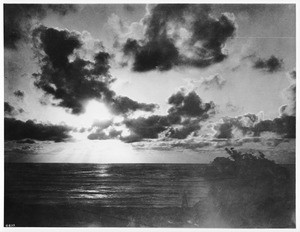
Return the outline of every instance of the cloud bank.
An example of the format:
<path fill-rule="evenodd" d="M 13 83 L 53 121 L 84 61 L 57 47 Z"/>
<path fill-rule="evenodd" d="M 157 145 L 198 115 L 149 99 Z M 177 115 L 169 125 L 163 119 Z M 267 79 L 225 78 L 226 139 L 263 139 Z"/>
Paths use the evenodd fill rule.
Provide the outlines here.
<path fill-rule="evenodd" d="M 44 141 L 47 140 L 58 141 L 56 142 L 63 141 L 71 136 L 67 133 L 72 129 L 69 127 L 61 125 L 57 125 L 37 123 L 31 120 L 25 122 L 11 118 L 4 118 L 4 136 L 5 140 L 14 140 L 31 139 Z"/>

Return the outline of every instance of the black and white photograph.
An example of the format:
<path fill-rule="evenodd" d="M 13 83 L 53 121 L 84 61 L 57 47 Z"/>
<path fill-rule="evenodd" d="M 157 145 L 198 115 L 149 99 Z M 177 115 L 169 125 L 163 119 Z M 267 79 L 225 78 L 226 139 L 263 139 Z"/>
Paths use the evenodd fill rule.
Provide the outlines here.
<path fill-rule="evenodd" d="M 3 228 L 68 228 L 151 228 L 189 228 L 296 229 L 296 4 L 292 3 L 189 3 L 86 3 L 8 2 L 3 4 L 3 120 L 3 198 Z"/>

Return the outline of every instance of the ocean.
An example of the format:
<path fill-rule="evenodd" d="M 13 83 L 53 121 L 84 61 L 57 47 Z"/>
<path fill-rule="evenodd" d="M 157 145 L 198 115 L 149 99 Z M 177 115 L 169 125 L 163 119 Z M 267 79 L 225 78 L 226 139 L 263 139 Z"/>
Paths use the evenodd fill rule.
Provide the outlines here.
<path fill-rule="evenodd" d="M 206 199 L 209 189 L 210 184 L 202 175 L 205 164 L 74 164 L 40 163 L 5 163 L 5 198 L 15 202 L 29 204 L 55 204 L 94 203 L 106 207 L 135 207 L 144 208 L 181 207 L 183 195 L 185 190 L 189 206 L 191 206 Z"/>
<path fill-rule="evenodd" d="M 257 179 L 244 179 L 240 177 L 208 177 L 205 170 L 208 164 L 81 164 L 59 163 L 5 163 L 4 218 L 5 227 L 124 227 L 128 226 L 141 227 L 206 227 L 271 228 L 295 228 L 295 165 L 284 165 L 290 173 L 287 179 L 282 180 L 271 174 L 264 179 L 264 175 Z"/>

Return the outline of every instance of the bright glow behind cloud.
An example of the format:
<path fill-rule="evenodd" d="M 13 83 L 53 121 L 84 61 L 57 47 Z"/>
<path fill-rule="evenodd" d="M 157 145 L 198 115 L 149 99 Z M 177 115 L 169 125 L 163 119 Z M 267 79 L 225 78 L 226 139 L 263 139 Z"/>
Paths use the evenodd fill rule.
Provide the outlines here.
<path fill-rule="evenodd" d="M 87 103 L 85 113 L 79 116 L 74 116 L 72 121 L 66 122 L 68 124 L 73 125 L 78 128 L 84 127 L 85 128 L 90 128 L 96 120 L 97 121 L 104 121 L 112 119 L 112 115 L 109 111 L 105 104 L 95 100 L 92 100 Z"/>

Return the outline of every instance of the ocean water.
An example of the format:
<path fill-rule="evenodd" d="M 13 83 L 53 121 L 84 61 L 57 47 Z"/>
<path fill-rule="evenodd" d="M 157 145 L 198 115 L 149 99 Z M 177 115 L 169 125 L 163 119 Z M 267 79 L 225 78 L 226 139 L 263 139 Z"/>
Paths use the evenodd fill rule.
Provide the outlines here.
<path fill-rule="evenodd" d="M 186 191 L 188 202 L 191 206 L 200 201 L 205 201 L 209 190 L 209 182 L 204 179 L 202 174 L 205 164 L 62 164 L 52 163 L 48 164 L 44 163 L 5 163 L 5 197 L 15 202 L 20 202 L 29 204 L 90 203 L 96 203 L 106 207 L 140 207 L 144 208 L 161 207 L 181 207 L 183 192 Z"/>

